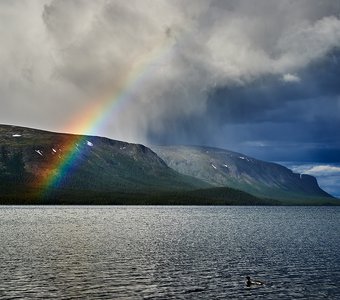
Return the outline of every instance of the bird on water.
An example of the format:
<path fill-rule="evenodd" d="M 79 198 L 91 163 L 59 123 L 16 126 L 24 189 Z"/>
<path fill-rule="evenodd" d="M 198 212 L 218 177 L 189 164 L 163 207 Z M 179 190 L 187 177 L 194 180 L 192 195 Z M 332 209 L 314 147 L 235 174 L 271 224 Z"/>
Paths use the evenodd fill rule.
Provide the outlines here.
<path fill-rule="evenodd" d="M 252 281 L 250 277 L 251 276 L 246 276 L 247 281 L 246 282 L 246 286 L 249 287 L 255 285 L 264 285 L 264 282 L 259 281 L 255 280 L 257 281 Z"/>

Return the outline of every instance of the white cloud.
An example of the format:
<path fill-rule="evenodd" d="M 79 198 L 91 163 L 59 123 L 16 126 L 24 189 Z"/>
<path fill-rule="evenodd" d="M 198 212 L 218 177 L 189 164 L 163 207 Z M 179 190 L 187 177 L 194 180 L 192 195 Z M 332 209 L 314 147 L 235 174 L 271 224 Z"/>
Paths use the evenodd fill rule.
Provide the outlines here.
<path fill-rule="evenodd" d="M 282 80 L 285 82 L 300 82 L 300 77 L 297 77 L 299 76 L 293 74 L 287 73 L 288 74 L 284 74 L 282 77 Z"/>
<path fill-rule="evenodd" d="M 131 141 L 143 141 L 150 126 L 162 130 L 162 121 L 177 115 L 189 115 L 204 111 L 208 92 L 219 86 L 243 84 L 265 75 L 283 76 L 283 81 L 296 82 L 300 79 L 293 74 L 313 61 L 321 58 L 334 48 L 340 46 L 340 21 L 334 12 L 333 1 L 325 1 L 321 10 L 318 1 L 280 1 L 279 5 L 260 0 L 255 2 L 245 1 L 156 1 L 149 0 L 139 1 L 82 1 L 78 0 L 38 1 L 0 1 L 0 32 L 2 43 L 0 51 L 0 90 L 2 97 L 0 116 L 2 122 L 22 124 L 56 130 L 65 130 L 64 125 L 83 114 L 84 107 L 88 110 L 106 93 L 126 95 L 121 105 L 107 116 L 107 125 L 98 134 Z"/>
<path fill-rule="evenodd" d="M 336 166 L 328 165 L 313 165 L 315 166 L 310 166 L 306 168 L 303 172 L 303 173 L 312 175 L 319 176 L 329 175 L 336 174 L 340 175 L 340 167 Z"/>
<path fill-rule="evenodd" d="M 334 196 L 340 198 L 340 184 L 339 186 L 340 178 L 340 164 L 328 164 L 312 163 L 308 164 L 298 163 L 281 162 L 282 165 L 284 165 L 292 170 L 297 173 L 304 174 L 308 174 L 316 177 L 319 184 L 322 189 Z"/>
<path fill-rule="evenodd" d="M 314 165 L 316 166 L 311 166 L 306 169 L 303 173 L 315 176 L 318 180 L 319 185 L 326 191 L 336 197 L 340 198 L 340 188 L 339 184 L 340 180 L 340 166 L 338 165 Z"/>
<path fill-rule="evenodd" d="M 264 141 L 259 141 L 255 140 L 257 141 L 246 141 L 241 144 L 247 147 L 265 147 L 270 146 L 268 142 Z"/>

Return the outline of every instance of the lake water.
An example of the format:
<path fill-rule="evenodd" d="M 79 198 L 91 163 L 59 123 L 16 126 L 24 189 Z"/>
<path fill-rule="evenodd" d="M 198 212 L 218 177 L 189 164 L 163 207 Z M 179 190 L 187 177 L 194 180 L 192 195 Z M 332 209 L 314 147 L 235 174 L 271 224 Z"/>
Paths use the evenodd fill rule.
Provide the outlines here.
<path fill-rule="evenodd" d="M 0 299 L 167 299 L 340 299 L 340 207 L 152 207 L 148 206 L 132 207 L 128 206 L 110 207 L 11 207 L 0 207 Z M 245 285 L 245 275 L 265 282 L 264 286 L 249 289 Z"/>

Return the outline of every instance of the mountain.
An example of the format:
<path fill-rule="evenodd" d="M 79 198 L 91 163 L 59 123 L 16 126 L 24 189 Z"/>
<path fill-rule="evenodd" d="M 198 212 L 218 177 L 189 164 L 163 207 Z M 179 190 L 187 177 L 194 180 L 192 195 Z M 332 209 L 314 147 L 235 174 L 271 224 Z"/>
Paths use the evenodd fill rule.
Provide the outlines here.
<path fill-rule="evenodd" d="M 312 176 L 304 174 L 298 174 L 294 173 L 289 169 L 278 164 L 263 161 L 238 153 L 226 150 L 208 147 L 190 146 L 152 146 L 152 149 L 172 168 L 180 173 L 197 178 L 217 187 L 228 187 L 241 190 L 256 196 L 260 197 L 280 199 L 286 201 L 296 201 L 308 199 L 312 199 L 333 198 L 328 194 L 319 187 L 316 179 Z"/>
<path fill-rule="evenodd" d="M 123 142 L 102 137 L 57 133 L 16 126 L 0 125 L 0 204 L 186 204 L 209 205 L 260 205 L 293 204 L 285 200 L 292 196 L 309 200 L 297 204 L 336 204 L 329 195 L 321 190 L 313 177 L 295 174 L 282 166 L 263 162 L 232 152 L 212 148 L 194 147 L 154 147 L 157 154 L 149 148 L 142 145 Z"/>
<path fill-rule="evenodd" d="M 150 149 L 142 145 L 123 142 L 101 137 L 76 135 L 57 133 L 15 126 L 0 125 L 0 186 L 1 190 L 0 203 L 5 204 L 128 204 L 230 204 L 235 203 L 235 199 L 244 204 L 269 204 L 268 200 L 262 200 L 243 192 L 230 189 L 214 189 L 210 184 L 195 178 L 178 173 L 172 169 Z M 197 195 L 197 191 L 202 189 L 206 191 Z M 55 177 L 54 184 L 49 184 Z"/>

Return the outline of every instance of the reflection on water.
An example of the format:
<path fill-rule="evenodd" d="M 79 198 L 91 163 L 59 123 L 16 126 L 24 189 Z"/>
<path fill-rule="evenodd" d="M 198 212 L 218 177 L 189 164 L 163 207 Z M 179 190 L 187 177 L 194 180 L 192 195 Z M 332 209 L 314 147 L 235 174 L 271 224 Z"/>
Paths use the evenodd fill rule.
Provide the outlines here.
<path fill-rule="evenodd" d="M 0 207 L 0 264 L 0 299 L 18 298 L 33 299 L 77 299 L 81 298 L 96 299 L 248 299 L 299 299 L 340 298 L 340 292 L 340 208 L 327 207 L 137 207 L 120 206 L 116 207 Z M 249 289 L 245 285 L 246 274 L 265 282 L 264 286 Z"/>

